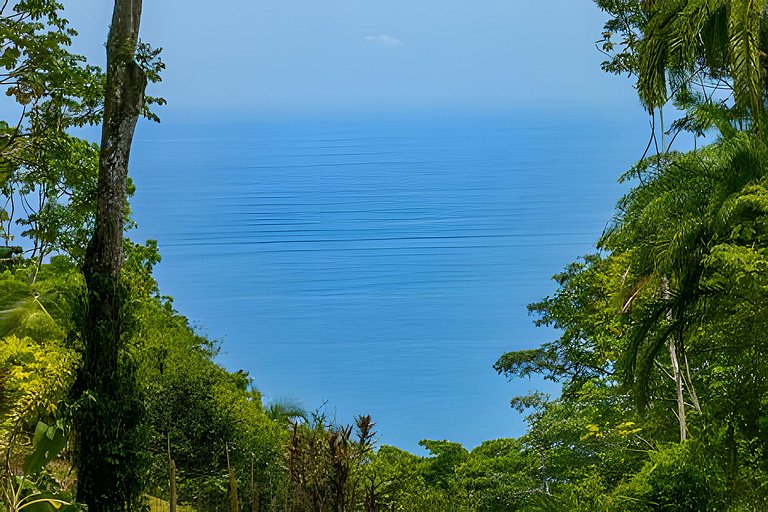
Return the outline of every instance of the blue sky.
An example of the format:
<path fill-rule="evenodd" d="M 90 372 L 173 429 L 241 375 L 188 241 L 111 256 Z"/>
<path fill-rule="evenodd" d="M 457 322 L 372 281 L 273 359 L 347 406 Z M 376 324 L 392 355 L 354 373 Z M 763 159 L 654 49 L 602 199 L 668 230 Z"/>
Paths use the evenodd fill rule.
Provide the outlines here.
<path fill-rule="evenodd" d="M 169 99 L 169 110 L 225 111 L 348 111 L 435 110 L 442 111 L 505 110 L 546 105 L 629 107 L 638 105 L 626 78 L 608 76 L 599 69 L 602 57 L 593 44 L 600 34 L 604 17 L 590 0 L 385 0 L 221 0 L 215 3 L 186 0 L 145 1 L 142 39 L 163 48 L 167 68 L 162 85 L 153 91 Z M 69 0 L 64 3 L 69 18 L 81 34 L 75 47 L 95 63 L 102 62 L 112 3 L 104 0 Z"/>

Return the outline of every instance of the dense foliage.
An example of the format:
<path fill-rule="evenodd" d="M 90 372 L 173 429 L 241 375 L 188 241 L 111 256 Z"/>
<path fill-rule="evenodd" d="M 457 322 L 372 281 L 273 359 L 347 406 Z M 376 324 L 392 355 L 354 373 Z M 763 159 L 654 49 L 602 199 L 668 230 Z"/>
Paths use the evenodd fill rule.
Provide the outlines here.
<path fill-rule="evenodd" d="M 768 504 L 768 387 L 766 307 L 768 140 L 765 136 L 767 15 L 764 2 L 710 1 L 597 1 L 610 16 L 601 46 L 608 55 L 605 70 L 634 75 L 639 96 L 654 118 L 653 132 L 644 158 L 621 178 L 634 186 L 618 204 L 616 214 L 597 245 L 600 252 L 580 259 L 557 276 L 558 292 L 531 307 L 539 324 L 557 327 L 562 336 L 536 349 L 503 354 L 495 368 L 512 379 L 537 374 L 563 384 L 562 396 L 553 401 L 537 396 L 515 398 L 514 405 L 532 409 L 529 431 L 521 440 L 548 461 L 549 495 L 565 510 L 764 510 Z M 714 139 L 713 143 L 685 154 L 674 150 L 676 134 L 685 130 Z M 663 113 L 672 104 L 683 109 L 679 119 L 665 127 Z"/>
<path fill-rule="evenodd" d="M 323 408 L 310 413 L 289 400 L 265 404 L 247 371 L 228 371 L 216 363 L 219 344 L 197 332 L 161 293 L 151 271 L 160 258 L 156 243 L 124 240 L 119 285 L 124 300 L 118 369 L 130 392 L 119 398 L 120 411 L 135 411 L 107 427 L 126 434 L 94 453 L 115 467 L 142 503 L 129 506 L 154 510 L 327 512 L 428 511 L 482 512 L 520 510 L 607 511 L 768 510 L 768 246 L 768 145 L 766 116 L 768 93 L 768 17 L 766 1 L 715 0 L 595 0 L 609 16 L 600 46 L 607 55 L 604 70 L 634 77 L 638 95 L 651 115 L 653 127 L 644 157 L 621 178 L 632 184 L 592 254 L 583 256 L 555 276 L 558 291 L 529 307 L 537 324 L 556 327 L 559 336 L 535 349 L 503 353 L 494 367 L 511 380 L 537 375 L 563 385 L 555 399 L 538 393 L 513 398 L 512 406 L 528 415 L 528 432 L 519 439 L 490 440 L 471 450 L 445 440 L 422 440 L 427 457 L 377 444 L 376 419 L 361 415 L 348 424 L 329 417 Z M 75 35 L 54 0 L 22 0 L 0 6 L 0 85 L 17 107 L 19 118 L 0 121 L 0 239 L 0 456 L 2 460 L 0 510 L 76 510 L 77 452 L 89 433 L 72 427 L 87 411 L 111 404 L 77 385 L 87 351 L 83 333 L 86 287 L 82 267 L 94 226 L 99 147 L 74 136 L 70 128 L 102 121 L 105 75 L 66 49 Z M 158 52 L 140 43 L 136 56 L 150 80 L 159 79 Z M 690 152 L 675 151 L 676 136 L 684 130 L 711 142 Z M 134 498 L 117 493 L 112 497 L 118 510 Z M 665 125 L 664 111 L 679 113 L 675 121 Z"/>

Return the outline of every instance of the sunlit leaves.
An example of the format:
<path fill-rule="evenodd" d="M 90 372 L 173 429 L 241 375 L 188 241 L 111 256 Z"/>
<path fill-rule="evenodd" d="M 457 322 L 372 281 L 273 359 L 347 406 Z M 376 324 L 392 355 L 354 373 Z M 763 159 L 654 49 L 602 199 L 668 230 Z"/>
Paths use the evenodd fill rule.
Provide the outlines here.
<path fill-rule="evenodd" d="M 762 27 L 766 22 L 766 11 L 768 4 L 765 0 L 732 0 L 729 20 L 730 70 L 734 80 L 734 92 L 737 103 L 748 105 L 757 122 L 761 122 L 766 113 L 764 101 L 766 89 L 766 85 L 764 65 L 766 57 L 766 41 L 761 41 Z"/>
<path fill-rule="evenodd" d="M 0 338 L 0 366 L 4 373 L 3 419 L 0 428 L 6 439 L 20 429 L 25 428 L 30 421 L 33 425 L 38 419 L 50 417 L 57 412 L 59 403 L 65 396 L 74 379 L 79 359 L 74 353 L 55 343 L 40 343 L 27 338 L 10 337 Z"/>
<path fill-rule="evenodd" d="M 697 98 L 699 104 L 707 111 L 713 105 L 732 112 L 726 117 L 748 121 L 749 125 L 759 127 L 766 114 L 765 102 L 768 85 L 765 74 L 768 43 L 766 28 L 768 21 L 766 0 L 662 0 L 651 2 L 638 0 L 618 1 L 596 0 L 597 4 L 610 15 L 601 42 L 603 51 L 611 58 L 603 65 L 606 71 L 637 75 L 636 89 L 643 104 L 651 111 L 662 108 L 671 101 L 681 101 L 678 97 Z M 704 119 L 707 113 L 693 114 L 693 118 L 700 117 L 690 128 L 700 134 L 702 125 L 713 125 Z M 688 107 L 690 116 L 695 110 L 695 104 Z M 613 42 L 618 38 L 621 44 Z"/>

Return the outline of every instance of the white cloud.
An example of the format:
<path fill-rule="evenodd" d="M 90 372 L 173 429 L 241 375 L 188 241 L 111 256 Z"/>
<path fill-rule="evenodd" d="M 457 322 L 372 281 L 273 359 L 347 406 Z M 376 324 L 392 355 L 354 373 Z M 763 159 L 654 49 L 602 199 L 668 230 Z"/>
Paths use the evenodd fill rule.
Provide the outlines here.
<path fill-rule="evenodd" d="M 391 48 L 400 47 L 404 45 L 403 41 L 398 38 L 389 35 L 383 34 L 378 35 L 369 35 L 364 38 L 369 44 L 374 45 L 380 47 Z"/>

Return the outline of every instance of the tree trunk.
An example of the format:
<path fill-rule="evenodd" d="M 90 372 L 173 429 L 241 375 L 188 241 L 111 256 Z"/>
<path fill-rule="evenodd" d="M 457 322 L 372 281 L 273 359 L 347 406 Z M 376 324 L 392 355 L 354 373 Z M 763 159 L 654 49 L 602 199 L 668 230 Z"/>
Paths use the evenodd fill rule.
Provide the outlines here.
<path fill-rule="evenodd" d="M 677 402 L 677 414 L 679 422 L 680 436 L 680 441 L 683 442 L 687 439 L 687 427 L 685 406 L 683 388 L 682 375 L 677 354 L 675 336 L 671 336 L 668 343 L 669 352 L 672 364 L 673 376 L 676 384 Z"/>
<path fill-rule="evenodd" d="M 176 469 L 175 462 L 172 458 L 171 450 L 170 445 L 170 436 L 169 433 L 167 438 L 168 442 L 168 450 L 169 472 L 169 482 L 170 486 L 169 497 L 169 502 L 170 512 L 176 512 L 177 508 L 176 473 Z"/>
<path fill-rule="evenodd" d="M 683 378 L 677 353 L 677 333 L 673 333 L 669 338 L 668 343 L 668 347 L 674 379 L 676 387 L 677 412 L 680 434 L 680 441 L 683 442 L 687 439 L 687 427 L 685 406 L 683 390 Z M 664 300 L 668 302 L 670 298 L 669 281 L 665 276 L 662 280 L 662 296 Z M 671 322 L 673 313 L 670 311 L 667 316 Z"/>
<path fill-rule="evenodd" d="M 94 234 L 87 248 L 83 271 L 87 288 L 87 309 L 82 333 L 85 349 L 82 372 L 79 377 L 78 390 L 87 394 L 78 421 L 78 499 L 88 505 L 90 512 L 103 512 L 135 510 L 141 497 L 141 466 L 138 453 L 132 451 L 140 422 L 141 401 L 136 398 L 132 371 L 120 364 L 119 358 L 124 329 L 124 290 L 120 280 L 123 257 L 123 235 L 129 155 L 136 124 L 143 108 L 147 78 L 135 59 L 143 0 L 115 0 L 112 20 L 107 43 L 107 69 Z"/>
<path fill-rule="evenodd" d="M 227 466 L 229 479 L 230 493 L 230 512 L 239 512 L 239 501 L 237 489 L 237 481 L 235 473 L 230 463 L 229 453 L 228 446 L 226 446 Z"/>
<path fill-rule="evenodd" d="M 253 453 L 251 456 L 250 486 L 251 496 L 251 512 L 259 512 L 259 492 L 258 487 L 254 479 L 254 466 Z"/>
<path fill-rule="evenodd" d="M 728 451 L 728 478 L 731 489 L 731 492 L 735 494 L 737 489 L 739 469 L 738 452 L 738 447 L 735 436 L 735 430 L 733 424 L 734 419 L 732 415 L 729 415 L 728 421 L 727 438 L 726 442 Z"/>
<path fill-rule="evenodd" d="M 688 392 L 695 410 L 701 414 L 702 410 L 698 396 L 693 383 L 690 367 L 685 350 L 684 344 L 681 339 L 680 350 L 680 358 L 684 362 L 685 372 L 683 373 L 684 381 L 684 385 L 688 390 Z"/>

